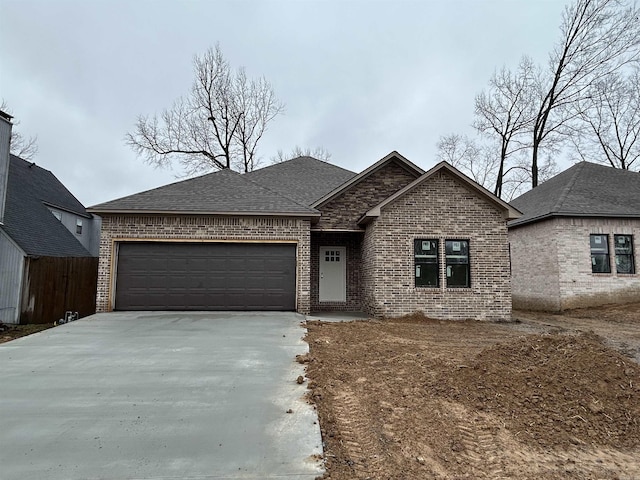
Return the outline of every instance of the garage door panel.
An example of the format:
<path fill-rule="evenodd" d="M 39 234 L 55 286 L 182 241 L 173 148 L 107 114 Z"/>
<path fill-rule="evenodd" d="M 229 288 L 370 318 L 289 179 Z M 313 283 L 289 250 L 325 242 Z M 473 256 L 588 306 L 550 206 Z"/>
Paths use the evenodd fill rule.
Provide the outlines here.
<path fill-rule="evenodd" d="M 120 243 L 117 267 L 115 308 L 121 310 L 295 310 L 295 280 L 296 264 L 294 244 L 169 243 L 153 242 Z"/>

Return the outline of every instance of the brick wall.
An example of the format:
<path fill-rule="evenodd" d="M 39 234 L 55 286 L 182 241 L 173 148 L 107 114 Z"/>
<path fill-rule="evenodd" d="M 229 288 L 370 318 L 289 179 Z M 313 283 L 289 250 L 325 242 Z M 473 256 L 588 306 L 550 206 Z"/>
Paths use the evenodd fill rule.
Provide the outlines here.
<path fill-rule="evenodd" d="M 565 217 L 557 217 L 541 222 L 511 229 L 509 235 L 511 246 L 514 275 L 513 284 L 514 306 L 518 308 L 526 308 L 552 311 L 622 302 L 640 301 L 640 274 L 618 274 L 615 267 L 614 244 L 614 234 L 633 235 L 636 272 L 640 261 L 640 219 L 569 218 Z M 592 273 L 589 238 L 591 234 L 608 234 L 612 273 Z M 536 266 L 547 268 L 548 274 L 535 273 L 530 266 L 534 258 L 528 250 L 527 245 L 534 245 L 538 239 L 542 244 L 553 242 L 556 246 L 556 252 L 548 253 L 546 249 L 540 249 Z M 516 257 L 516 251 L 522 253 Z"/>
<path fill-rule="evenodd" d="M 361 296 L 360 281 L 361 259 L 360 247 L 363 235 L 356 232 L 315 232 L 311 231 L 311 257 L 310 262 L 311 282 L 311 311 L 361 311 L 360 297 Z M 320 248 L 325 246 L 346 247 L 347 262 L 346 267 L 346 302 L 319 302 L 319 254 Z"/>
<path fill-rule="evenodd" d="M 362 245 L 363 267 L 361 273 L 363 310 L 375 316 L 395 316 L 420 311 L 431 317 L 446 319 L 465 319 L 469 318 L 499 320 L 509 319 L 511 312 L 510 274 L 506 223 L 500 210 L 481 196 L 469 190 L 448 173 L 441 171 L 383 209 L 380 216 L 368 225 Z M 415 287 L 414 242 L 415 238 L 436 238 L 440 240 L 440 288 Z M 471 288 L 446 288 L 444 257 L 444 243 L 445 239 L 469 239 Z"/>
<path fill-rule="evenodd" d="M 513 307 L 521 309 L 558 311 L 560 307 L 559 269 L 557 225 L 555 219 L 551 219 L 522 227 L 510 229 L 508 234 L 510 245 L 512 276 L 512 289 Z"/>
<path fill-rule="evenodd" d="M 322 212 L 322 216 L 318 224 L 313 227 L 317 229 L 340 229 L 357 230 L 361 229 L 356 222 L 366 212 L 396 192 L 416 179 L 415 175 L 411 174 L 393 161 L 386 165 L 337 197 L 318 209 Z"/>
<path fill-rule="evenodd" d="M 111 273 L 113 254 L 113 240 L 128 239 L 225 241 L 297 241 L 297 310 L 301 313 L 309 313 L 310 305 L 309 261 L 310 249 L 310 221 L 292 218 L 191 216 L 163 216 L 103 215 L 98 273 L 97 304 L 96 308 L 99 312 L 111 310 L 110 291 Z"/>

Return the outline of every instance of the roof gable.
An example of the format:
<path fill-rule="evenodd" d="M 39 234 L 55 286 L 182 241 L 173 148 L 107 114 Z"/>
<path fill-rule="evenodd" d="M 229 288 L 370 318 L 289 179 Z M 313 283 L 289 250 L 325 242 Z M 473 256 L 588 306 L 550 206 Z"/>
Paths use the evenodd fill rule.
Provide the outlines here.
<path fill-rule="evenodd" d="M 54 217 L 46 205 L 50 205 L 73 213 L 79 216 L 90 217 L 85 208 L 64 186 L 51 172 L 13 155 L 10 160 L 5 217 L 4 230 L 19 247 L 28 255 L 87 257 L 91 255 L 64 225 Z"/>
<path fill-rule="evenodd" d="M 227 169 L 163 186 L 90 207 L 89 211 L 100 213 L 174 213 L 189 214 L 286 215 L 319 216 L 317 211 L 253 181 L 248 176 Z"/>
<path fill-rule="evenodd" d="M 262 168 L 246 174 L 245 176 L 261 185 L 288 197 L 304 205 L 311 205 L 319 199 L 354 177 L 356 173 L 320 160 L 307 156 L 303 156 Z"/>
<path fill-rule="evenodd" d="M 640 173 L 623 170 L 588 162 L 580 162 L 510 202 L 523 212 L 523 216 L 508 225 L 517 226 L 555 216 L 629 217 L 640 217 Z"/>
<path fill-rule="evenodd" d="M 328 193 L 313 203 L 312 206 L 316 208 L 320 207 L 359 183 L 380 169 L 392 162 L 394 162 L 417 177 L 423 174 L 423 170 L 408 160 L 396 151 L 393 151 L 371 166 L 362 172 L 354 176 L 346 182 Z"/>
<path fill-rule="evenodd" d="M 475 182 L 458 170 L 446 162 L 442 161 L 414 181 L 405 187 L 389 197 L 366 213 L 358 222 L 361 225 L 366 225 L 381 214 L 381 210 L 386 206 L 408 193 L 441 171 L 445 171 L 450 174 L 466 187 L 470 190 L 475 192 L 502 211 L 506 219 L 511 219 L 519 217 L 522 214 L 516 209 L 493 194 Z"/>

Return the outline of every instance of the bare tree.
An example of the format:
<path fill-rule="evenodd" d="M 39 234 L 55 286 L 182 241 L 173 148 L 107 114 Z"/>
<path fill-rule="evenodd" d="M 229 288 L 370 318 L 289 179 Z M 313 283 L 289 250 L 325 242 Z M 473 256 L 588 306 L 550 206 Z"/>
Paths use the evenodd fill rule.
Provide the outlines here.
<path fill-rule="evenodd" d="M 606 163 L 615 168 L 634 170 L 640 168 L 640 68 L 634 68 L 626 78 L 622 73 L 614 72 L 593 85 L 585 97 L 574 105 L 579 121 L 571 138 L 572 142 L 579 157 L 584 160 Z"/>
<path fill-rule="evenodd" d="M 515 74 L 505 67 L 494 73 L 489 82 L 489 88 L 475 97 L 475 112 L 476 118 L 473 125 L 480 133 L 492 139 L 498 146 L 497 172 L 495 174 L 495 181 L 494 194 L 501 197 L 505 177 L 508 173 L 507 159 L 513 154 L 523 150 L 530 146 L 526 133 L 530 131 L 533 124 L 534 114 L 535 66 L 529 57 L 523 57 Z"/>
<path fill-rule="evenodd" d="M 544 147 L 562 140 L 562 130 L 572 118 L 572 110 L 564 107 L 571 105 L 584 95 L 588 88 L 611 73 L 632 62 L 636 62 L 640 57 L 640 28 L 639 11 L 635 3 L 625 0 L 577 0 L 565 9 L 561 26 L 561 40 L 550 54 L 548 71 L 540 78 L 539 97 L 532 133 L 532 148 L 531 171 L 532 187 L 537 186 L 539 181 L 539 156 Z"/>
<path fill-rule="evenodd" d="M 256 80 L 247 80 L 245 72 L 241 69 L 238 73 L 235 85 L 239 108 L 244 114 L 240 115 L 236 137 L 241 148 L 241 162 L 238 167 L 241 171 L 248 172 L 257 167 L 259 163 L 256 157 L 256 150 L 258 143 L 265 132 L 270 121 L 283 111 L 283 105 L 279 103 L 269 82 L 263 77 Z"/>
<path fill-rule="evenodd" d="M 223 55 L 220 46 L 216 45 L 201 56 L 194 56 L 194 68 L 195 78 L 189 94 L 176 100 L 170 109 L 163 110 L 160 116 L 139 116 L 134 132 L 126 134 L 126 142 L 150 164 L 159 167 L 166 167 L 177 161 L 187 175 L 218 169 L 232 168 L 244 172 L 250 171 L 257 165 L 256 148 L 270 121 L 283 111 L 284 107 L 277 99 L 271 85 L 263 78 L 256 80 L 247 79 L 244 68 L 233 70 Z"/>
<path fill-rule="evenodd" d="M 13 122 L 13 126 L 10 141 L 10 152 L 14 155 L 28 161 L 33 161 L 38 151 L 37 136 L 33 136 L 28 138 L 24 137 L 20 132 L 16 130 L 16 126 L 21 122 L 14 119 Z M 11 115 L 11 110 L 6 101 L 3 98 L 0 109 L 5 112 Z"/>
<path fill-rule="evenodd" d="M 329 163 L 331 159 L 331 154 L 323 147 L 317 147 L 313 149 L 309 148 L 303 148 L 296 145 L 290 152 L 286 153 L 282 150 L 278 150 L 276 155 L 271 157 L 270 162 L 273 164 L 280 163 L 284 161 L 303 156 L 312 157 Z"/>
<path fill-rule="evenodd" d="M 437 144 L 437 158 L 441 161 L 446 161 L 467 175 L 479 184 L 491 191 L 496 191 L 497 177 L 500 162 L 499 147 L 495 141 L 491 143 L 481 143 L 464 135 L 451 134 L 445 136 L 441 136 Z M 531 182 L 531 174 L 527 149 L 513 152 L 513 158 L 508 168 L 504 169 L 501 181 L 501 189 L 499 197 L 508 201 L 523 193 Z M 548 156 L 541 162 L 540 177 L 543 182 L 557 173 L 557 167 L 552 156 Z"/>
<path fill-rule="evenodd" d="M 441 136 L 437 144 L 437 155 L 438 160 L 447 162 L 467 175 L 477 183 L 483 186 L 489 190 L 493 190 L 495 187 L 498 158 L 495 154 L 495 150 L 483 144 L 480 144 L 465 135 L 454 134 L 450 134 L 445 136 Z"/>

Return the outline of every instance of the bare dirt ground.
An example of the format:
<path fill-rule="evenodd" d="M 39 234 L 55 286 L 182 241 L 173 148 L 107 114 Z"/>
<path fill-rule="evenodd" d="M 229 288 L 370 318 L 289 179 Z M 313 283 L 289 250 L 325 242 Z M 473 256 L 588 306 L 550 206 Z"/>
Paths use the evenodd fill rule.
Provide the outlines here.
<path fill-rule="evenodd" d="M 504 323 L 435 321 L 417 315 L 395 319 L 337 323 L 307 322 L 310 353 L 298 361 L 306 363 L 310 400 L 318 409 L 325 453 L 326 479 L 640 479 L 640 304 L 566 312 L 562 315 L 514 312 L 514 322 Z"/>
<path fill-rule="evenodd" d="M 0 322 L 0 343 L 6 342 L 41 331 L 45 329 L 53 327 L 53 324 L 18 325 L 5 324 Z"/>

